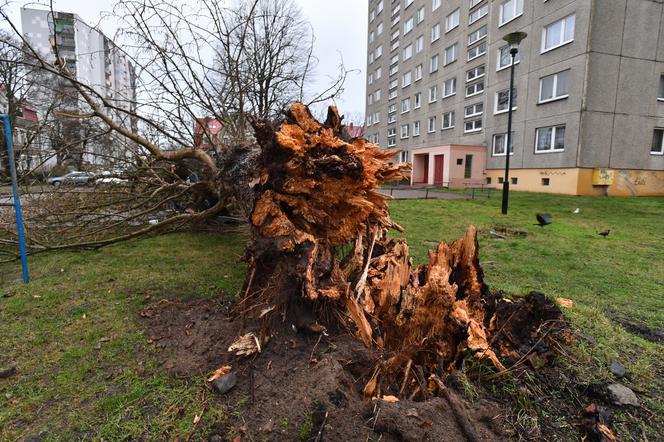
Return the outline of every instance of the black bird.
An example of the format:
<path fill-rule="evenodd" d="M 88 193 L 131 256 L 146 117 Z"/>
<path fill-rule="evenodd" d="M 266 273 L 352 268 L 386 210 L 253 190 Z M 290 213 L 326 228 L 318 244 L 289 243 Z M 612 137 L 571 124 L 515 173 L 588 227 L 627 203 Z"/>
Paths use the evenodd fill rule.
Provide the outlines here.
<path fill-rule="evenodd" d="M 598 232 L 598 235 L 600 235 L 606 238 L 606 236 L 607 238 L 610 232 L 610 229 L 607 229 L 601 232 Z"/>
<path fill-rule="evenodd" d="M 543 214 L 538 213 L 537 215 L 536 213 L 537 224 L 541 227 L 551 224 L 551 215 L 547 213 L 543 213 Z"/>

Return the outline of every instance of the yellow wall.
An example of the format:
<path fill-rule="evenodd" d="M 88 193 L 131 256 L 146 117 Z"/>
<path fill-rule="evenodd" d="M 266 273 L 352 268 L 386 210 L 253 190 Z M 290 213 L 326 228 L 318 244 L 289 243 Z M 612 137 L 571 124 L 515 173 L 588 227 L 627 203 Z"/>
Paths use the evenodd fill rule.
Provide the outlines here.
<path fill-rule="evenodd" d="M 664 196 L 664 171 L 632 170 L 614 169 L 614 177 L 613 184 L 606 186 L 596 186 L 592 185 L 594 168 L 562 168 L 560 169 L 512 169 L 509 176 L 518 178 L 517 184 L 510 184 L 510 190 L 576 195 L 643 196 Z M 504 169 L 486 169 L 486 176 L 491 178 L 491 186 L 499 188 L 503 185 L 498 184 L 498 177 L 504 176 Z M 549 178 L 549 186 L 542 186 L 542 178 Z"/>

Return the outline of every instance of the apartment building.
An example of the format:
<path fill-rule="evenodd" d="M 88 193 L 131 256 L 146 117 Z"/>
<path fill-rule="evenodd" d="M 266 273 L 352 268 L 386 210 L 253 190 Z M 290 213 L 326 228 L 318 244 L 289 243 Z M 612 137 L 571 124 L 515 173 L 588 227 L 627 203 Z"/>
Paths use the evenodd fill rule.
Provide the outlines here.
<path fill-rule="evenodd" d="M 664 195 L 664 1 L 655 0 L 369 0 L 366 127 L 367 138 L 383 147 L 403 149 L 399 160 L 413 162 L 412 183 L 438 184 L 442 182 L 457 187 L 482 183 L 501 188 L 504 171 L 511 58 L 503 36 L 514 31 L 527 32 L 515 62 L 515 93 L 513 97 L 513 148 L 510 153 L 511 189 L 582 195 Z"/>
<path fill-rule="evenodd" d="M 137 122 L 126 114 L 136 110 L 136 80 L 134 67 L 125 54 L 107 37 L 101 31 L 88 25 L 76 14 L 64 12 L 52 12 L 46 9 L 21 8 L 21 22 L 23 35 L 38 52 L 50 62 L 55 58 L 50 39 L 55 38 L 60 56 L 70 70 L 75 73 L 77 80 L 90 86 L 102 97 L 114 106 L 124 111 L 108 111 L 113 119 L 135 130 Z M 39 81 L 47 86 L 34 90 L 32 100 L 42 114 L 52 103 L 54 94 L 59 95 L 59 106 L 67 110 L 78 110 L 81 105 L 81 99 L 71 84 L 64 80 L 53 77 L 51 82 Z M 109 137 L 90 144 L 87 161 L 95 163 L 106 158 L 121 157 L 124 152 L 116 151 L 121 147 Z"/>

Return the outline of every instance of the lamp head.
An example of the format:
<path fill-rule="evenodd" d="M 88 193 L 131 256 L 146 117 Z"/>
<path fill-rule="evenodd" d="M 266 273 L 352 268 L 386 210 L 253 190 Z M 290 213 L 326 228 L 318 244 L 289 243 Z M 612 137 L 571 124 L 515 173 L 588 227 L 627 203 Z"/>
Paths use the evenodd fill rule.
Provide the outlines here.
<path fill-rule="evenodd" d="M 527 37 L 527 34 L 524 32 L 513 32 L 503 37 L 503 40 L 508 43 L 510 49 L 510 53 L 516 54 L 518 52 L 521 41 Z"/>

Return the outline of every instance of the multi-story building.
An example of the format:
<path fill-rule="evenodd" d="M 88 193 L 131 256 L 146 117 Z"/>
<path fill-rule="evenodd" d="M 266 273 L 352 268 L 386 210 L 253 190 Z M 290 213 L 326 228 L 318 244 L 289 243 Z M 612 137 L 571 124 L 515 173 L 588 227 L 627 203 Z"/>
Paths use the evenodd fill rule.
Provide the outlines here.
<path fill-rule="evenodd" d="M 367 138 L 386 148 L 402 148 L 401 161 L 413 162 L 412 182 L 432 184 L 442 182 L 458 186 L 481 183 L 501 187 L 504 173 L 511 59 L 504 35 L 519 30 L 529 35 L 521 44 L 515 65 L 515 93 L 513 97 L 513 148 L 511 154 L 511 189 L 572 194 L 648 195 L 664 193 L 664 1 L 648 0 L 369 0 L 367 87 Z"/>
<path fill-rule="evenodd" d="M 61 58 L 69 70 L 75 74 L 77 80 L 93 88 L 95 92 L 118 110 L 109 112 L 113 119 L 135 130 L 136 119 L 132 117 L 136 109 L 136 81 L 134 68 L 126 55 L 108 38 L 100 31 L 86 24 L 78 15 L 64 12 L 52 12 L 46 9 L 21 8 L 21 22 L 24 36 L 34 49 L 49 61 L 53 61 L 55 56 L 51 41 L 54 37 Z M 43 85 L 35 90 L 33 102 L 39 106 L 39 111 L 43 113 L 54 111 L 50 107 L 54 101 L 53 97 L 57 95 L 58 107 L 67 110 L 80 109 L 82 101 L 71 84 L 62 79 L 52 78 L 52 81 L 39 81 Z M 105 159 L 123 157 L 121 145 L 109 136 L 86 145 L 86 161 L 93 163 L 105 162 Z M 75 131 L 81 133 L 81 138 L 86 139 L 86 128 L 80 128 Z"/>

